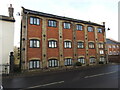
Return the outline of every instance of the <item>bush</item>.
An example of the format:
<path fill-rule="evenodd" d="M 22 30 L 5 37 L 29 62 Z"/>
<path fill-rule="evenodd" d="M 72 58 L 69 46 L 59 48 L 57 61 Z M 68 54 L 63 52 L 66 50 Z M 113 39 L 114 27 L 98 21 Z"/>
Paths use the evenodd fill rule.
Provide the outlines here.
<path fill-rule="evenodd" d="M 76 61 L 75 66 L 82 66 L 82 63 L 81 62 L 77 62 Z"/>
<path fill-rule="evenodd" d="M 99 64 L 104 64 L 104 62 L 100 61 Z"/>

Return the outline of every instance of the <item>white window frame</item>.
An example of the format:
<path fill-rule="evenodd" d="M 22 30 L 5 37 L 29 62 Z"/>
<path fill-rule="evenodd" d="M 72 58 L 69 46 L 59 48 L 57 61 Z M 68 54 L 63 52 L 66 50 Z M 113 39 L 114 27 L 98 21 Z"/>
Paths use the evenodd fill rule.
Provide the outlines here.
<path fill-rule="evenodd" d="M 79 24 L 76 25 L 76 30 L 82 31 L 83 30 L 83 26 Z"/>
<path fill-rule="evenodd" d="M 66 58 L 64 62 L 65 66 L 71 66 L 72 64 L 72 59 L 70 58 Z"/>
<path fill-rule="evenodd" d="M 51 48 L 57 48 L 57 41 L 53 40 L 49 40 L 48 43 L 48 47 Z"/>
<path fill-rule="evenodd" d="M 39 69 L 40 67 L 40 60 L 30 60 L 29 63 L 29 69 Z"/>
<path fill-rule="evenodd" d="M 80 57 L 79 59 L 78 57 L 78 62 L 82 62 L 80 63 L 85 64 L 85 58 L 84 57 Z"/>
<path fill-rule="evenodd" d="M 64 41 L 64 48 L 72 48 L 72 42 L 70 41 Z"/>
<path fill-rule="evenodd" d="M 88 28 L 88 32 L 93 32 L 94 31 L 93 27 L 89 26 L 88 26 L 87 30 Z"/>
<path fill-rule="evenodd" d="M 70 26 L 71 24 L 67 22 L 64 22 L 64 29 L 70 29 L 71 27 Z"/>
<path fill-rule="evenodd" d="M 30 39 L 30 46 L 29 44 L 30 48 L 39 48 L 40 46 L 40 40 L 36 39 Z"/>
<path fill-rule="evenodd" d="M 78 42 L 77 44 L 78 48 L 84 48 L 84 42 Z"/>
<path fill-rule="evenodd" d="M 58 67 L 59 64 L 57 63 L 59 63 L 57 59 L 49 59 L 48 62 L 48 66 L 51 67 Z"/>

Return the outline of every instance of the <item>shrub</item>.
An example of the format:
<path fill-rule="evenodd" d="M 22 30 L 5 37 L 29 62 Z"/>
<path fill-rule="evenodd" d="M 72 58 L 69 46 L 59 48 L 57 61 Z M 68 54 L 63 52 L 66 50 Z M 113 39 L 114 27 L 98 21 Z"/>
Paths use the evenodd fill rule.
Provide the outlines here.
<path fill-rule="evenodd" d="M 104 64 L 104 62 L 100 61 L 99 64 Z"/>
<path fill-rule="evenodd" d="M 77 62 L 76 61 L 75 66 L 82 66 L 82 63 L 81 62 Z"/>

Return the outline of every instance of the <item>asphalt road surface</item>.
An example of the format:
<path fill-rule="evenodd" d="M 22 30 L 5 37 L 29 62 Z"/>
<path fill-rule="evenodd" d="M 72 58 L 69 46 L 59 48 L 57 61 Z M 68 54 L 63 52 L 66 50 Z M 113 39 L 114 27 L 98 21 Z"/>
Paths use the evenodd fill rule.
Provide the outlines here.
<path fill-rule="evenodd" d="M 53 73 L 42 74 L 33 76 L 23 77 L 6 78 L 3 79 L 3 83 L 2 83 L 4 88 L 16 88 L 20 90 L 34 89 L 39 88 L 118 88 L 119 86 L 119 80 L 120 78 L 119 73 L 120 65 L 112 64 L 108 64 L 110 65 L 107 65 L 91 67 L 83 69 L 76 70 Z"/>

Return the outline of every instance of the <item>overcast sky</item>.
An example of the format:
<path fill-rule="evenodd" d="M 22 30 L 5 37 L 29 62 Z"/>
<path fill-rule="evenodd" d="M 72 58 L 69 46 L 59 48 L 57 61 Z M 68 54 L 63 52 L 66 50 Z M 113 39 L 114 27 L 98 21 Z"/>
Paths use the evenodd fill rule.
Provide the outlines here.
<path fill-rule="evenodd" d="M 118 4 L 119 0 L 2 0 L 0 3 L 0 15 L 4 15 L 8 16 L 8 9 L 7 9 L 10 3 L 13 4 L 14 10 L 15 8 L 14 15 L 16 20 L 15 27 L 15 45 L 17 45 L 19 44 L 20 32 L 20 16 L 16 16 L 17 12 L 21 12 L 21 6 L 25 7 L 25 8 L 42 12 L 53 14 L 61 16 L 64 16 L 77 19 L 88 21 L 94 22 L 100 24 L 103 22 L 106 22 L 106 30 L 109 26 L 110 30 L 111 31 L 106 31 L 107 37 L 107 38 L 111 38 L 115 40 L 118 40 Z"/>

